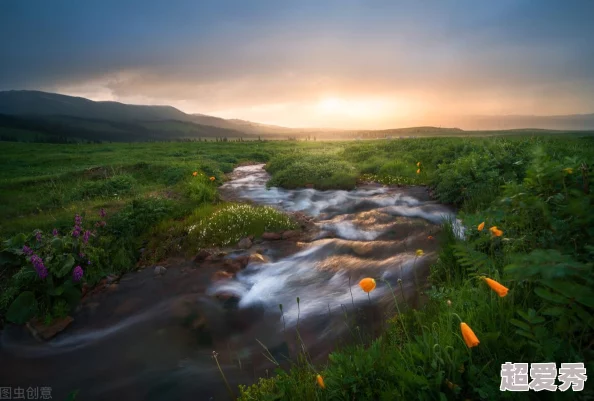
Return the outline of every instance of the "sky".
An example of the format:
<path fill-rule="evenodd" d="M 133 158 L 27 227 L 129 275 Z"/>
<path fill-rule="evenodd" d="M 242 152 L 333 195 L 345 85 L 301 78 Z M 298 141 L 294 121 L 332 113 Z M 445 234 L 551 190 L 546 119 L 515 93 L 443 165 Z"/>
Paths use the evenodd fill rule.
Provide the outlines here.
<path fill-rule="evenodd" d="M 407 0 L 217 0 L 209 1 L 187 0 L 111 0 L 91 1 L 69 0 L 1 0 L 0 5 L 0 90 L 32 89 L 134 104 L 168 104 L 188 113 L 198 113 L 292 127 L 320 127 L 378 129 L 418 125 L 454 125 L 460 116 L 513 114 L 540 115 L 594 113 L 594 0 Z"/>

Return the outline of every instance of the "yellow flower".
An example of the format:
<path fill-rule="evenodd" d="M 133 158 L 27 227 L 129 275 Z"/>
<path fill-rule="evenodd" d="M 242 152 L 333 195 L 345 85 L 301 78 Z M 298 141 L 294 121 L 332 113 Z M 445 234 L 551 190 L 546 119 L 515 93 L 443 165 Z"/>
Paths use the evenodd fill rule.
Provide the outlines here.
<path fill-rule="evenodd" d="M 416 165 L 418 166 L 416 167 L 420 167 L 421 163 L 420 161 L 419 162 L 418 161 Z"/>
<path fill-rule="evenodd" d="M 198 174 L 196 171 L 192 173 L 193 176 L 197 176 Z"/>
<path fill-rule="evenodd" d="M 447 386 L 450 390 L 453 390 L 459 386 L 446 379 L 445 382 Z"/>
<path fill-rule="evenodd" d="M 362 290 L 368 293 L 372 291 L 376 288 L 376 281 L 372 278 L 364 278 L 359 282 L 359 286 L 360 286 Z"/>
<path fill-rule="evenodd" d="M 478 228 L 478 231 L 482 231 L 484 229 L 485 223 L 486 222 L 483 222 L 479 224 L 477 228 Z"/>
<path fill-rule="evenodd" d="M 209 179 L 211 182 L 215 180 L 216 178 L 213 176 L 212 175 Z"/>
<path fill-rule="evenodd" d="M 419 174 L 420 174 L 420 169 L 417 169 L 416 173 Z"/>
<path fill-rule="evenodd" d="M 317 382 L 318 385 L 323 389 L 325 389 L 325 386 L 324 381 L 322 376 L 318 374 L 316 378 Z"/>
<path fill-rule="evenodd" d="M 475 334 L 472 330 L 466 323 L 462 322 L 460 325 L 461 330 L 463 338 L 467 346 L 470 348 L 478 346 L 480 342 Z"/>
<path fill-rule="evenodd" d="M 489 286 L 492 289 L 501 297 L 505 297 L 509 291 L 507 287 L 504 286 L 496 281 L 486 277 L 483 277 L 483 279 Z"/>
<path fill-rule="evenodd" d="M 417 257 L 420 257 L 424 255 L 424 251 L 421 249 L 417 249 L 415 253 Z"/>
<path fill-rule="evenodd" d="M 564 171 L 564 172 L 568 174 L 572 174 L 573 172 L 573 168 L 566 168 L 562 170 Z"/>

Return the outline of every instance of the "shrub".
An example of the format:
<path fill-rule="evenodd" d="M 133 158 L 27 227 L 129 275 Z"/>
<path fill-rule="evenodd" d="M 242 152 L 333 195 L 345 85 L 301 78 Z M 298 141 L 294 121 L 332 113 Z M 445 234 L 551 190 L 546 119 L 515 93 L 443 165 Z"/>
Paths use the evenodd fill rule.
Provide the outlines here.
<path fill-rule="evenodd" d="M 281 156 L 270 162 L 267 170 L 272 173 L 272 177 L 267 184 L 269 186 L 277 186 L 285 188 L 297 188 L 309 185 L 319 189 L 353 189 L 356 185 L 358 174 L 357 170 L 350 164 L 335 157 L 329 156 L 302 156 L 304 157 L 292 156 L 287 157 Z"/>
<path fill-rule="evenodd" d="M 186 185 L 185 188 L 185 193 L 188 198 L 197 204 L 210 203 L 217 199 L 217 195 L 216 184 L 209 181 L 206 177 L 200 176 L 198 177 L 192 177 Z"/>
<path fill-rule="evenodd" d="M 174 205 L 172 200 L 161 198 L 152 197 L 150 198 L 143 198 L 135 199 L 110 219 L 108 227 L 108 233 L 120 238 L 131 237 L 137 237 L 161 220 L 167 217 L 173 212 Z"/>
<path fill-rule="evenodd" d="M 11 322 L 21 324 L 36 316 L 41 316 L 48 322 L 55 318 L 64 317 L 76 306 L 81 295 L 81 286 L 84 281 L 93 286 L 100 277 L 101 267 L 105 260 L 103 248 L 97 247 L 99 232 L 84 228 L 82 217 L 76 215 L 74 228 L 62 236 L 55 230 L 50 234 L 37 230 L 29 235 L 19 234 L 4 242 L 2 252 L 2 264 L 4 268 L 21 266 L 13 276 L 7 293 L 1 298 L 0 311 L 4 311 L 10 302 L 5 317 Z M 98 226 L 104 226 L 104 222 Z"/>
<path fill-rule="evenodd" d="M 167 186 L 172 186 L 187 178 L 188 174 L 188 169 L 180 166 L 174 167 L 169 167 L 164 170 L 161 175 L 161 179 Z"/>
<path fill-rule="evenodd" d="M 93 181 L 85 181 L 79 193 L 80 198 L 85 199 L 99 197 L 109 197 L 127 195 L 133 193 L 137 184 L 136 180 L 132 175 L 126 174 L 120 174 L 105 180 Z"/>
<path fill-rule="evenodd" d="M 296 225 L 289 216 L 271 207 L 240 204 L 229 204 L 216 209 L 211 214 L 209 209 L 200 209 L 187 219 L 188 243 L 194 249 L 201 247 L 220 246 L 232 244 L 249 235 L 259 236 L 268 231 L 278 231 L 296 228 Z"/>

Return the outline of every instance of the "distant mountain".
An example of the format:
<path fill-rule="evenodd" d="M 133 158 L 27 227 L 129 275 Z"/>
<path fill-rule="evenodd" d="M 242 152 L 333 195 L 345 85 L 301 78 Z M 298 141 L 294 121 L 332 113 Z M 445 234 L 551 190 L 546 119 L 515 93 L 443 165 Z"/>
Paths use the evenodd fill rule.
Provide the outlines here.
<path fill-rule="evenodd" d="M 0 91 L 0 134 L 13 138 L 25 133 L 29 140 L 33 132 L 45 137 L 54 137 L 91 140 L 134 141 L 209 138 L 246 138 L 255 137 L 253 133 L 243 130 L 236 124 L 222 124 L 226 120 L 208 116 L 197 117 L 183 112 L 171 106 L 132 105 L 108 101 L 97 102 L 84 98 L 37 91 Z"/>
<path fill-rule="evenodd" d="M 461 117 L 455 120 L 456 125 L 461 126 L 468 130 L 500 130 L 523 129 L 571 130 L 594 130 L 594 114 L 576 114 L 574 115 L 533 116 L 521 115 L 483 116 L 477 116 Z"/>
<path fill-rule="evenodd" d="M 124 141 L 169 140 L 206 138 L 232 138 L 293 139 L 352 139 L 391 138 L 405 136 L 432 136 L 481 135 L 486 133 L 464 131 L 458 128 L 418 127 L 377 130 L 345 130 L 321 128 L 289 128 L 252 122 L 238 119 L 227 119 L 201 114 L 187 114 L 171 106 L 132 105 L 109 101 L 94 101 L 84 98 L 44 92 L 42 91 L 0 91 L 0 140 L 22 140 L 41 137 L 94 140 Z M 558 116 L 469 116 L 456 118 L 443 123 L 474 130 L 552 129 L 557 130 L 594 130 L 594 114 Z"/>
<path fill-rule="evenodd" d="M 0 114 L 24 117 L 47 117 L 64 116 L 87 119 L 123 122 L 154 121 L 177 121 L 215 127 L 253 134 L 282 134 L 293 131 L 289 128 L 264 125 L 241 120 L 227 120 L 222 118 L 200 114 L 187 114 L 171 106 L 133 105 L 110 101 L 93 101 L 85 98 L 38 91 L 19 90 L 21 91 L 6 91 L 0 92 Z"/>
<path fill-rule="evenodd" d="M 249 133 L 261 135 L 291 135 L 297 133 L 316 131 L 320 129 L 309 129 L 291 128 L 274 125 L 264 124 L 238 119 L 226 119 L 200 114 L 192 114 L 193 121 L 202 124 L 216 126 L 222 128 L 234 129 Z"/>
<path fill-rule="evenodd" d="M 121 121 L 134 121 L 169 120 L 192 121 L 190 116 L 171 106 L 158 106 L 132 105 L 109 101 L 93 101 L 85 98 L 38 91 L 6 91 L 0 92 L 0 113 L 8 115 L 29 116 L 54 116 L 58 115 L 82 118 Z"/>

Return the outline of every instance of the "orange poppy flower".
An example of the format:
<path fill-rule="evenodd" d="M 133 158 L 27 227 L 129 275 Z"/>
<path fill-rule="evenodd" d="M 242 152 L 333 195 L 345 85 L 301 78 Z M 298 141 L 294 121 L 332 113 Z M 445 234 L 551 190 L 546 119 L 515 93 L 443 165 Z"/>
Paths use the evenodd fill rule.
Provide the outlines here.
<path fill-rule="evenodd" d="M 192 173 L 193 176 L 197 176 L 198 173 L 196 171 Z"/>
<path fill-rule="evenodd" d="M 318 374 L 316 378 L 317 382 L 318 385 L 323 389 L 325 389 L 325 384 L 322 376 Z"/>
<path fill-rule="evenodd" d="M 420 169 L 417 169 L 416 173 L 419 174 L 420 174 Z"/>
<path fill-rule="evenodd" d="M 447 386 L 450 390 L 453 390 L 457 388 L 458 386 L 457 384 L 453 383 L 450 381 L 446 379 L 445 382 Z"/>
<path fill-rule="evenodd" d="M 501 297 L 505 297 L 508 293 L 509 289 L 496 281 L 486 277 L 483 277 L 483 279 L 489 286 L 492 289 Z"/>
<path fill-rule="evenodd" d="M 479 224 L 477 228 L 478 228 L 478 231 L 482 231 L 484 229 L 485 223 L 486 222 L 483 222 Z"/>
<path fill-rule="evenodd" d="M 472 330 L 466 323 L 462 322 L 460 325 L 461 330 L 463 338 L 467 346 L 470 348 L 478 346 L 480 342 L 475 334 Z"/>
<path fill-rule="evenodd" d="M 429 240 L 433 240 L 434 238 L 434 237 L 430 235 L 426 238 Z"/>
<path fill-rule="evenodd" d="M 360 286 L 362 290 L 368 293 L 372 291 L 376 288 L 376 281 L 372 278 L 364 278 L 359 282 L 359 286 Z"/>
<path fill-rule="evenodd" d="M 494 226 L 489 229 L 494 236 L 499 237 L 503 235 L 503 231 L 499 229 L 495 226 Z"/>
<path fill-rule="evenodd" d="M 419 162 L 418 161 L 416 165 L 418 166 L 416 167 L 420 167 L 421 163 L 420 161 Z"/>
<path fill-rule="evenodd" d="M 215 180 L 216 178 L 213 176 L 212 175 L 209 179 L 211 182 Z"/>

